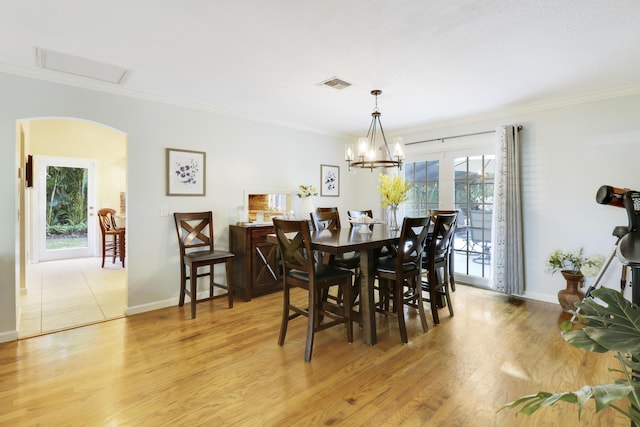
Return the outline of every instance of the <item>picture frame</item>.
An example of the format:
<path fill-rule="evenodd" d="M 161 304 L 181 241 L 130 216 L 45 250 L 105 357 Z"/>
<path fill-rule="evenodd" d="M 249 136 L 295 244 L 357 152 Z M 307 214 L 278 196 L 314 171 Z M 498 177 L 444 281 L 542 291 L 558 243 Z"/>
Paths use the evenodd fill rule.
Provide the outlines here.
<path fill-rule="evenodd" d="M 321 176 L 320 193 L 321 196 L 335 197 L 339 197 L 340 179 L 340 170 L 339 166 L 331 165 L 321 164 L 321 168 L 320 173 Z"/>
<path fill-rule="evenodd" d="M 206 152 L 170 148 L 166 148 L 166 190 L 167 196 L 206 196 Z"/>

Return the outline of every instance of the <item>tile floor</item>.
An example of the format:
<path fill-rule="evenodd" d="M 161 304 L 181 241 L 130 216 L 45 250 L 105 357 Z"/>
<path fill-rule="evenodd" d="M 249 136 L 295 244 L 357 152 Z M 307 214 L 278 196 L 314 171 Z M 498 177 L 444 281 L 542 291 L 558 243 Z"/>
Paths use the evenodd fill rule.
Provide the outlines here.
<path fill-rule="evenodd" d="M 117 261 L 114 265 L 108 259 L 103 270 L 100 266 L 102 258 L 82 258 L 65 260 L 44 262 L 27 266 L 27 292 L 20 295 L 20 317 L 18 325 L 18 338 L 28 337 L 116 318 L 123 317 L 127 299 L 126 272 Z"/>

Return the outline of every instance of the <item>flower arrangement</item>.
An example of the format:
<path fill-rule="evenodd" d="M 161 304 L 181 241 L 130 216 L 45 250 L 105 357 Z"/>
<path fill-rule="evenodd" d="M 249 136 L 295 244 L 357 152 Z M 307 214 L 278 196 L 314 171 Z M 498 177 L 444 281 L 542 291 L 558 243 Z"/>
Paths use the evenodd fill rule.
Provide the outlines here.
<path fill-rule="evenodd" d="M 546 271 L 552 274 L 558 271 L 566 271 L 575 274 L 581 274 L 586 277 L 595 276 L 604 262 L 604 257 L 598 254 L 594 254 L 588 257 L 584 255 L 584 248 L 578 248 L 577 250 L 571 251 L 554 250 L 549 256 L 546 263 Z"/>
<path fill-rule="evenodd" d="M 381 206 L 386 207 L 390 206 L 395 207 L 408 199 L 408 190 L 410 189 L 410 185 L 409 181 L 397 175 L 379 174 L 378 180 L 381 185 L 377 188 L 381 196 L 382 200 Z"/>
<path fill-rule="evenodd" d="M 311 185 L 304 185 L 300 184 L 302 185 L 298 185 L 298 190 L 297 195 L 300 199 L 301 198 L 319 195 L 316 187 Z"/>

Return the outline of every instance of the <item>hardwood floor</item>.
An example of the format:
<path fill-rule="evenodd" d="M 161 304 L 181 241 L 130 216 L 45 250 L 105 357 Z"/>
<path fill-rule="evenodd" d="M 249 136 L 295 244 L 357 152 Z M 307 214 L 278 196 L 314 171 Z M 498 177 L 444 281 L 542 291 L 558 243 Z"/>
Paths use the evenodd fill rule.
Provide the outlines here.
<path fill-rule="evenodd" d="M 576 407 L 563 403 L 528 417 L 496 409 L 519 396 L 543 390 L 551 391 L 578 390 L 582 385 L 608 382 L 613 374 L 606 367 L 618 367 L 612 354 L 598 355 L 575 350 L 561 338 L 557 325 L 561 307 L 555 304 L 511 299 L 499 294 L 459 285 L 453 296 L 456 315 L 450 318 L 446 309 L 441 311 L 441 324 L 422 333 L 416 310 L 409 310 L 408 330 L 409 344 L 401 345 L 396 319 L 377 316 L 379 343 L 371 348 L 362 343 L 361 332 L 355 327 L 355 343 L 348 344 L 343 326 L 317 333 L 312 362 L 304 364 L 305 319 L 291 321 L 284 347 L 277 346 L 282 297 L 276 293 L 245 302 L 237 300 L 233 309 L 227 309 L 224 299 L 198 304 L 197 319 L 191 321 L 187 303 L 184 308 L 174 307 L 0 345 L 0 425 L 156 426 L 163 425 L 316 426 L 324 425 L 419 426 L 629 426 L 627 420 L 609 409 L 595 415 L 593 402 L 588 403 L 579 424 Z"/>

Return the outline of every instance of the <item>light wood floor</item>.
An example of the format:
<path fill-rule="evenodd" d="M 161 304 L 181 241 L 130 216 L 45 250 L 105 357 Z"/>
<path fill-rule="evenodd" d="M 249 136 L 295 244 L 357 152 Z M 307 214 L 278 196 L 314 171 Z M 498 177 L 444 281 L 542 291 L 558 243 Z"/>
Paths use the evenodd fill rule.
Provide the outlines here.
<path fill-rule="evenodd" d="M 626 420 L 608 409 L 594 416 L 593 401 L 587 405 L 580 425 L 575 407 L 564 403 L 528 417 L 497 409 L 514 398 L 541 390 L 576 390 L 583 385 L 608 382 L 611 376 L 606 367 L 618 367 L 612 355 L 595 355 L 575 349 L 562 340 L 557 325 L 560 309 L 556 304 L 511 299 L 499 294 L 459 285 L 453 295 L 456 315 L 451 319 L 445 309 L 440 312 L 442 323 L 422 333 L 415 311 L 409 310 L 409 345 L 401 345 L 395 318 L 377 317 L 379 343 L 371 348 L 363 344 L 357 326 L 354 344 L 348 344 L 343 326 L 318 333 L 311 364 L 303 363 L 305 321 L 297 318 L 290 325 L 285 346 L 277 346 L 281 307 L 281 294 L 271 294 L 248 302 L 236 301 L 234 309 L 227 309 L 223 300 L 199 304 L 197 318 L 191 321 L 187 305 L 182 309 L 174 307 L 0 345 L 0 425 L 157 426 L 163 425 L 314 426 L 328 425 L 357 426 L 629 426 Z"/>

